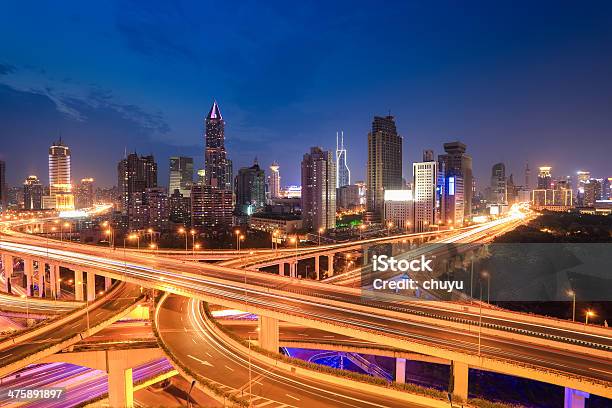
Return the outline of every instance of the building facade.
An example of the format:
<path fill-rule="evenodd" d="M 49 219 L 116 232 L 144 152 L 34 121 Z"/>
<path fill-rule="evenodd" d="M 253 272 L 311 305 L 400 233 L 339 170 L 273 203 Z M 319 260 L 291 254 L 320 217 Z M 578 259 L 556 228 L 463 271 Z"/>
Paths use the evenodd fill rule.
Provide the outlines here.
<path fill-rule="evenodd" d="M 92 178 L 82 178 L 80 183 L 75 189 L 75 208 L 79 209 L 88 208 L 92 207 L 95 201 L 94 194 L 94 189 L 93 185 L 95 180 Z"/>
<path fill-rule="evenodd" d="M 24 182 L 23 188 L 24 206 L 24 210 L 43 210 L 43 202 L 44 188 L 37 176 L 31 174 Z"/>
<path fill-rule="evenodd" d="M 336 182 L 335 178 L 336 172 L 335 165 L 331 152 L 325 151 L 318 147 L 312 147 L 309 153 L 305 154 L 301 164 L 302 198 L 303 227 L 313 231 L 317 231 L 321 228 L 325 230 L 330 229 L 335 227 L 336 206 Z"/>
<path fill-rule="evenodd" d="M 336 134 L 336 189 L 350 184 L 350 170 L 347 163 L 347 151 L 344 146 L 343 137 L 343 130 L 340 133 L 340 141 L 338 131 Z"/>
<path fill-rule="evenodd" d="M 264 170 L 260 168 L 256 159 L 251 167 L 240 168 L 236 177 L 236 195 L 235 214 L 241 216 L 249 216 L 261 210 L 266 205 L 265 194 L 265 175 Z"/>
<path fill-rule="evenodd" d="M 181 156 L 174 156 L 169 158 L 169 186 L 168 191 L 171 195 L 176 189 L 185 197 L 189 197 L 194 175 L 194 165 L 193 158 Z"/>
<path fill-rule="evenodd" d="M 49 149 L 48 161 L 49 183 L 49 196 L 51 197 L 49 201 L 55 203 L 54 208 L 58 210 L 74 210 L 74 198 L 72 193 L 71 176 L 71 152 L 69 148 L 65 146 L 60 138 L 58 142 L 54 142 Z"/>
<path fill-rule="evenodd" d="M 0 160 L 0 213 L 7 210 L 8 204 L 8 189 L 6 183 L 6 163 Z"/>
<path fill-rule="evenodd" d="M 498 163 L 492 166 L 491 179 L 490 183 L 491 189 L 491 196 L 489 199 L 491 203 L 500 204 L 504 205 L 508 203 L 507 181 L 506 176 L 504 163 Z"/>
<path fill-rule="evenodd" d="M 360 194 L 360 187 L 357 185 L 345 185 L 337 189 L 337 208 L 345 210 L 355 210 L 362 207 L 361 199 Z"/>
<path fill-rule="evenodd" d="M 466 154 L 467 146 L 463 143 L 459 141 L 444 143 L 445 154 L 438 156 L 438 161 L 444 164 L 444 170 L 445 174 L 450 174 L 462 178 L 464 187 L 464 218 L 470 219 L 472 214 L 472 203 L 474 191 L 474 186 L 472 164 L 472 157 Z"/>
<path fill-rule="evenodd" d="M 414 217 L 414 232 L 422 232 L 427 230 L 432 226 L 437 224 L 438 204 L 437 206 L 439 190 L 437 190 L 439 177 L 438 162 L 432 160 L 413 163 L 413 183 Z"/>
<path fill-rule="evenodd" d="M 231 163 L 228 159 L 225 147 L 225 124 L 218 105 L 215 100 L 205 120 L 205 150 L 204 154 L 205 160 L 205 174 L 206 184 L 213 187 L 230 190 L 232 189 L 232 167 Z"/>
<path fill-rule="evenodd" d="M 142 218 L 140 214 L 142 212 L 138 207 L 142 205 L 143 195 L 148 188 L 157 188 L 157 164 L 152 155 L 146 156 L 140 156 L 136 153 L 131 153 L 118 163 L 118 182 L 119 208 L 121 212 L 128 214 L 128 224 L 130 229 L 140 225 Z M 134 227 L 132 224 L 132 219 L 134 222 Z M 134 217 L 138 217 L 138 221 Z"/>
<path fill-rule="evenodd" d="M 367 189 L 366 195 L 367 201 L 367 210 L 370 214 L 371 220 L 378 220 L 382 219 L 384 208 L 384 191 L 388 189 L 394 190 L 401 189 L 402 185 L 402 137 L 398 134 L 395 122 L 393 116 L 380 117 L 376 116 L 373 121 L 371 131 L 368 136 Z"/>
<path fill-rule="evenodd" d="M 279 170 L 279 166 L 277 162 L 273 162 L 269 167 L 270 173 L 268 177 L 268 187 L 269 195 L 271 199 L 279 198 L 281 195 L 281 179 Z"/>
<path fill-rule="evenodd" d="M 225 230 L 233 224 L 233 202 L 232 191 L 218 188 L 209 185 L 195 184 L 192 186 L 191 199 L 191 226 L 203 230 Z"/>
<path fill-rule="evenodd" d="M 384 219 L 385 223 L 392 223 L 392 225 L 407 232 L 412 231 L 414 215 L 413 216 L 414 204 L 413 195 L 411 190 L 386 190 L 384 197 Z"/>

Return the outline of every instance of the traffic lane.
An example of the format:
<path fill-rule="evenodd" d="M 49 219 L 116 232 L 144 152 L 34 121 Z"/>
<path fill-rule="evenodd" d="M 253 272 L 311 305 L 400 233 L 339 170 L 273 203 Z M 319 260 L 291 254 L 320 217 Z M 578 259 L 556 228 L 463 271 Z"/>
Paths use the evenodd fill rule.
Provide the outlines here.
<path fill-rule="evenodd" d="M 162 306 L 159 319 L 162 320 L 162 313 L 167 314 L 164 320 L 170 328 L 162 337 L 166 345 L 166 341 L 173 342 L 174 350 L 180 354 L 181 361 L 186 362 L 192 361 L 191 368 L 200 372 L 210 379 L 211 373 L 217 376 L 212 379 L 235 389 L 243 391 L 248 397 L 248 357 L 220 342 L 208 331 L 201 316 L 197 318 L 201 327 L 191 318 L 181 320 L 181 314 L 190 313 L 187 309 L 191 303 L 191 310 L 198 312 L 198 302 L 172 295 Z M 405 403 L 383 397 L 330 385 L 324 388 L 322 384 L 275 369 L 261 366 L 259 362 L 253 361 L 251 377 L 255 380 L 251 383 L 252 393 L 280 403 L 292 406 L 319 406 L 362 407 L 407 406 Z M 172 313 L 166 313 L 166 304 L 169 300 Z"/>
<path fill-rule="evenodd" d="M 34 337 L 26 342 L 20 343 L 0 351 L 0 364 L 6 365 L 20 360 L 32 353 L 40 349 L 42 345 L 50 346 L 54 343 L 59 343 L 63 338 L 83 332 L 87 329 L 87 317 L 84 315 L 67 320 L 66 324 L 59 327 L 51 333 L 46 332 Z M 91 328 L 113 316 L 120 311 L 132 305 L 140 294 L 139 286 L 127 284 L 110 294 L 110 300 L 89 312 L 89 324 Z"/>
<path fill-rule="evenodd" d="M 114 324 L 89 337 L 85 338 L 81 343 L 91 343 L 116 340 L 119 339 L 129 340 L 134 339 L 153 339 L 154 335 L 150 325 L 146 324 L 134 325 L 127 325 L 120 323 L 114 323 Z"/>

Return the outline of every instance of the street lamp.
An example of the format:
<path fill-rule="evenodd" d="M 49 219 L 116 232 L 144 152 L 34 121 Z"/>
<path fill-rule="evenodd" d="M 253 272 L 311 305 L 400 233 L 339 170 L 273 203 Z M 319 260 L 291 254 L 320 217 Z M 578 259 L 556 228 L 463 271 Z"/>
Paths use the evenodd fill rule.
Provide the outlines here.
<path fill-rule="evenodd" d="M 245 236 L 241 234 L 241 235 L 238 236 L 238 251 L 240 251 L 240 243 L 245 240 Z"/>
<path fill-rule="evenodd" d="M 567 292 L 568 296 L 571 296 L 572 298 L 572 321 L 575 321 L 576 303 L 576 295 L 575 291 L 571 290 L 568 290 Z"/>
<path fill-rule="evenodd" d="M 27 294 L 23 294 L 22 296 L 21 294 L 21 298 L 25 298 L 26 306 L 26 326 L 29 319 L 29 305 L 28 298 Z"/>
<path fill-rule="evenodd" d="M 272 233 L 271 244 L 271 248 L 274 249 L 275 249 L 276 240 L 277 234 L 278 236 L 278 231 L 276 230 L 275 229 Z"/>
<path fill-rule="evenodd" d="M 195 256 L 195 236 L 196 232 L 193 228 L 192 230 L 191 228 L 190 233 L 192 237 L 192 256 Z"/>
<path fill-rule="evenodd" d="M 157 254 L 157 248 L 158 248 L 156 244 L 155 243 L 151 243 L 149 246 L 153 251 L 154 249 L 155 254 Z"/>
<path fill-rule="evenodd" d="M 487 303 L 490 303 L 490 276 L 489 272 L 485 271 L 483 272 L 482 273 L 482 277 L 483 277 L 487 279 Z"/>
<path fill-rule="evenodd" d="M 362 233 L 365 228 L 366 228 L 365 223 L 364 225 L 363 223 L 359 225 L 359 239 L 362 240 Z"/>
<path fill-rule="evenodd" d="M 595 313 L 591 310 L 590 309 L 585 312 L 585 325 L 588 325 L 589 317 L 595 317 Z"/>
<path fill-rule="evenodd" d="M 393 223 L 392 222 L 388 222 L 387 225 L 388 232 L 388 236 L 390 236 L 390 231 L 393 226 Z"/>
<path fill-rule="evenodd" d="M 180 227 L 178 231 L 179 234 L 184 234 L 185 236 L 185 259 L 187 259 L 188 255 L 188 239 L 186 231 L 184 227 Z"/>
<path fill-rule="evenodd" d="M 236 249 L 239 250 L 240 250 L 240 243 L 239 243 L 241 232 L 239 229 L 236 229 L 234 232 L 236 236 Z"/>
<path fill-rule="evenodd" d="M 318 230 L 318 246 L 322 245 L 321 244 L 321 235 L 324 231 L 324 230 L 321 226 Z"/>
<path fill-rule="evenodd" d="M 67 222 L 63 224 L 63 227 L 65 227 L 69 228 L 69 240 L 71 241 L 72 228 L 72 224 L 71 224 Z"/>

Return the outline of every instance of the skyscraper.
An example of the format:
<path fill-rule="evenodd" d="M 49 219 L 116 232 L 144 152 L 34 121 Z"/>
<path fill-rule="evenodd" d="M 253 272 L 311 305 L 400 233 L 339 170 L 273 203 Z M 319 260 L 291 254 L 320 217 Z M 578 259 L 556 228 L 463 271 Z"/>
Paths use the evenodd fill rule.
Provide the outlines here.
<path fill-rule="evenodd" d="M 336 188 L 342 187 L 350 184 L 350 170 L 347 164 L 347 152 L 344 147 L 343 136 L 343 130 L 340 133 L 340 144 L 338 137 L 338 132 L 336 132 Z"/>
<path fill-rule="evenodd" d="M 505 167 L 504 163 L 498 163 L 492 166 L 491 181 L 491 195 L 490 199 L 491 203 L 500 204 L 507 204 L 508 200 L 507 195 L 507 182 L 505 172 Z"/>
<path fill-rule="evenodd" d="M 236 198 L 235 213 L 238 215 L 249 216 L 265 207 L 265 172 L 258 166 L 257 158 L 254 163 L 251 167 L 240 168 L 236 177 Z"/>
<path fill-rule="evenodd" d="M 135 195 L 142 195 L 147 188 L 152 188 L 157 187 L 157 164 L 152 155 L 146 156 L 140 156 L 136 153 L 131 153 L 118 163 L 118 184 L 120 204 L 121 209 L 124 213 L 128 212 L 130 206 L 134 201 Z"/>
<path fill-rule="evenodd" d="M 70 210 L 74 209 L 74 198 L 72 194 L 71 175 L 71 153 L 69 148 L 65 146 L 60 138 L 58 142 L 54 142 L 49 149 L 48 163 L 49 179 L 49 194 L 51 198 L 51 202 L 55 201 L 55 208 L 59 210 Z"/>
<path fill-rule="evenodd" d="M 464 194 L 464 214 L 465 218 L 471 218 L 472 210 L 473 184 L 472 162 L 472 158 L 466 154 L 466 145 L 459 141 L 453 141 L 455 142 L 444 143 L 445 155 L 438 155 L 438 161 L 444 163 L 445 173 L 454 175 L 463 178 Z"/>
<path fill-rule="evenodd" d="M 539 169 L 537 183 L 537 188 L 540 189 L 551 189 L 552 187 L 552 176 L 551 169 L 553 169 L 549 166 L 540 166 Z"/>
<path fill-rule="evenodd" d="M 75 207 L 79 209 L 92 207 L 94 203 L 94 191 L 93 187 L 94 179 L 92 178 L 83 178 L 75 190 Z"/>
<path fill-rule="evenodd" d="M 419 232 L 426 231 L 429 227 L 437 223 L 437 192 L 439 173 L 438 162 L 430 160 L 430 155 L 424 154 L 424 162 L 413 163 L 413 181 L 414 219 L 414 231 Z"/>
<path fill-rule="evenodd" d="M 201 184 L 198 183 L 193 185 L 191 195 L 191 226 L 195 228 L 199 228 L 211 230 L 223 230 L 232 225 L 232 191 Z"/>
<path fill-rule="evenodd" d="M 389 115 L 385 117 L 375 116 L 372 125 L 372 129 L 368 136 L 367 190 L 367 209 L 371 214 L 372 218 L 378 220 L 382 219 L 384 208 L 384 191 L 389 189 L 392 190 L 397 190 L 402 188 L 402 138 L 397 132 L 394 117 Z"/>
<path fill-rule="evenodd" d="M 0 161 L 0 212 L 7 211 L 8 195 L 8 190 L 6 184 L 6 164 L 4 161 Z"/>
<path fill-rule="evenodd" d="M 528 162 L 527 161 L 526 166 L 524 172 L 524 181 L 525 185 L 524 186 L 526 190 L 530 190 L 531 178 L 531 170 L 530 170 Z"/>
<path fill-rule="evenodd" d="M 174 190 L 178 190 L 184 197 L 189 197 L 192 184 L 193 184 L 194 169 L 193 162 L 193 158 L 180 156 L 180 157 L 173 156 L 169 160 L 169 192 L 170 194 L 174 193 Z"/>
<path fill-rule="evenodd" d="M 43 210 L 42 199 L 44 193 L 44 189 L 42 184 L 36 175 L 32 175 L 27 177 L 24 183 L 23 189 L 24 193 L 24 209 L 29 210 Z"/>
<path fill-rule="evenodd" d="M 281 181 L 279 170 L 279 164 L 275 161 L 270 165 L 269 170 L 270 168 L 270 173 L 268 177 L 268 186 L 270 198 L 280 198 L 280 179 Z"/>
<path fill-rule="evenodd" d="M 225 138 L 224 130 L 225 124 L 218 105 L 215 100 L 205 120 L 205 168 L 206 184 L 213 187 L 231 190 L 232 178 L 231 163 L 228 159 L 224 144 Z"/>
<path fill-rule="evenodd" d="M 301 199 L 302 205 L 303 227 L 313 231 L 317 231 L 321 228 L 325 230 L 335 227 L 336 205 L 336 183 L 335 179 L 336 171 L 333 157 L 331 152 L 325 151 L 318 147 L 311 147 L 310 152 L 304 155 L 301 165 L 302 195 Z"/>

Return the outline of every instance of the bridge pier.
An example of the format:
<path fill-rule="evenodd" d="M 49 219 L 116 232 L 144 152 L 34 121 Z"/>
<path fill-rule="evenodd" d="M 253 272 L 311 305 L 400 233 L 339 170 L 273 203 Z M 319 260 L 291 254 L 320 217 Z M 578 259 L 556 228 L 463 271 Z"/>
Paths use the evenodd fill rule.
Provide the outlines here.
<path fill-rule="evenodd" d="M 26 292 L 28 297 L 31 297 L 33 294 L 33 284 L 32 280 L 33 270 L 33 259 L 31 258 L 25 258 L 23 259 L 24 265 L 24 273 L 26 276 Z"/>
<path fill-rule="evenodd" d="M 315 272 L 316 278 L 315 278 L 318 282 L 320 279 L 320 259 L 318 255 L 315 255 L 314 260 L 315 258 Z"/>
<path fill-rule="evenodd" d="M 297 278 L 297 271 L 298 261 L 294 261 L 290 263 L 290 277 L 293 278 Z"/>
<path fill-rule="evenodd" d="M 133 408 L 134 404 L 133 397 L 133 371 L 131 367 L 127 367 L 127 355 L 125 356 L 121 352 L 117 353 L 108 353 L 108 386 L 109 406 L 114 407 L 120 407 Z"/>
<path fill-rule="evenodd" d="M 94 300 L 96 296 L 95 279 L 95 273 L 91 272 L 87 272 L 87 301 L 92 301 Z"/>
<path fill-rule="evenodd" d="M 104 280 L 104 290 L 107 291 L 111 288 L 112 284 L 112 279 L 109 277 L 105 277 Z"/>
<path fill-rule="evenodd" d="M 463 401 L 467 401 L 468 395 L 468 390 L 469 368 L 466 363 L 456 361 L 452 361 L 451 366 L 451 378 L 449 390 L 453 396 Z"/>
<path fill-rule="evenodd" d="M 83 291 L 84 280 L 83 275 L 83 271 L 77 270 L 74 271 L 75 295 L 75 300 L 79 301 L 83 301 L 84 300 Z"/>
<path fill-rule="evenodd" d="M 38 286 L 39 290 L 38 291 L 39 297 L 44 297 L 45 295 L 45 282 L 46 268 L 45 263 L 41 260 L 37 260 L 38 282 Z"/>
<path fill-rule="evenodd" d="M 268 351 L 278 352 L 279 348 L 279 323 L 278 319 L 273 318 L 260 315 L 259 318 L 259 346 Z"/>
<path fill-rule="evenodd" d="M 334 275 L 334 254 L 329 254 L 331 255 L 327 255 L 328 260 L 327 277 L 330 277 Z"/>
<path fill-rule="evenodd" d="M 589 398 L 590 394 L 585 392 L 566 387 L 565 388 L 564 408 L 585 408 L 585 399 Z"/>
<path fill-rule="evenodd" d="M 4 272 L 5 280 L 5 289 L 7 293 L 11 292 L 10 286 L 10 282 L 13 272 L 13 259 L 12 255 L 8 254 L 2 254 L 2 263 Z"/>
<path fill-rule="evenodd" d="M 406 360 L 405 358 L 401 358 L 397 357 L 396 360 L 395 369 L 396 367 L 395 378 L 395 382 L 401 383 L 405 383 L 406 377 Z"/>
<path fill-rule="evenodd" d="M 48 263 L 49 273 L 49 285 L 51 293 L 51 298 L 55 299 L 59 298 L 57 289 L 58 285 L 57 283 L 58 279 L 56 272 L 56 265 L 51 263 Z"/>

